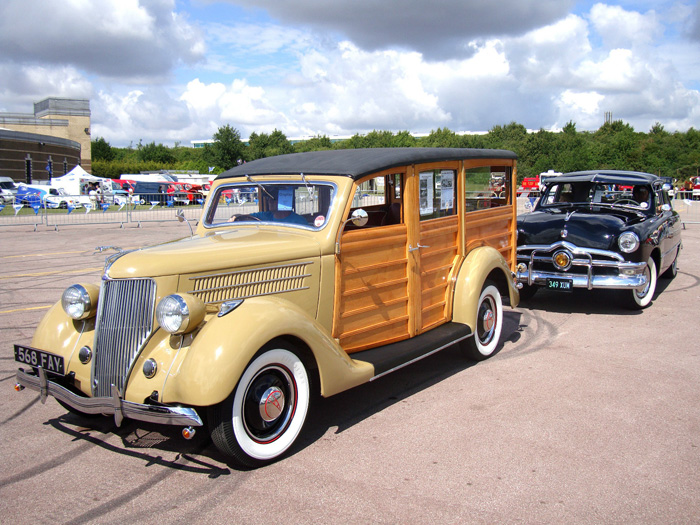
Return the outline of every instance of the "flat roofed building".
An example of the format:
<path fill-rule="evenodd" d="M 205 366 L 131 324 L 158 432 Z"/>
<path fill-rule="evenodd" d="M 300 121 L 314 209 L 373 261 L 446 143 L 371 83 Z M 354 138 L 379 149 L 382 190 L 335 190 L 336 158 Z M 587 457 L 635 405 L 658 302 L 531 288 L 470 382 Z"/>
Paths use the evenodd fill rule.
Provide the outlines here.
<path fill-rule="evenodd" d="M 79 156 L 80 164 L 87 172 L 91 173 L 91 122 L 90 101 L 86 99 L 73 99 L 52 97 L 34 103 L 34 114 L 8 113 L 0 113 L 0 128 L 25 134 L 64 139 L 80 146 Z M 4 165 L 5 155 L 0 154 L 0 169 L 8 169 Z M 57 159 L 53 158 L 54 163 L 61 163 L 65 160 L 61 157 Z M 41 163 L 42 159 L 36 158 L 37 162 Z M 47 144 L 47 140 L 38 140 Z"/>

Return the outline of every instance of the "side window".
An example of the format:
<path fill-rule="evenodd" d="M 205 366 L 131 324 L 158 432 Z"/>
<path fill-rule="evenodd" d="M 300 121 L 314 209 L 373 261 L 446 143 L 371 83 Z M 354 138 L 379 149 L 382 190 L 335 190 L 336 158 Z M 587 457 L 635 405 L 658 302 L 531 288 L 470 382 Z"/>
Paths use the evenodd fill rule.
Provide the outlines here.
<path fill-rule="evenodd" d="M 363 228 L 389 225 L 402 223 L 402 211 L 403 177 L 401 173 L 375 177 L 361 181 L 357 187 L 352 202 L 351 214 L 356 208 L 363 208 L 368 214 L 368 222 Z M 353 229 L 352 225 L 348 224 L 345 229 Z"/>
<path fill-rule="evenodd" d="M 425 220 L 453 215 L 456 213 L 455 198 L 454 191 L 456 180 L 456 174 L 455 170 L 443 169 L 437 170 L 420 171 L 419 176 L 419 195 L 420 219 Z"/>
<path fill-rule="evenodd" d="M 465 185 L 466 211 L 468 212 L 502 206 L 509 205 L 511 192 L 510 184 L 511 178 L 511 167 L 507 166 L 486 166 L 475 168 L 467 169 L 465 173 Z"/>
<path fill-rule="evenodd" d="M 352 208 L 371 208 L 377 206 L 382 206 L 386 204 L 385 177 L 376 177 L 362 181 L 358 186 L 355 192 L 352 203 Z"/>

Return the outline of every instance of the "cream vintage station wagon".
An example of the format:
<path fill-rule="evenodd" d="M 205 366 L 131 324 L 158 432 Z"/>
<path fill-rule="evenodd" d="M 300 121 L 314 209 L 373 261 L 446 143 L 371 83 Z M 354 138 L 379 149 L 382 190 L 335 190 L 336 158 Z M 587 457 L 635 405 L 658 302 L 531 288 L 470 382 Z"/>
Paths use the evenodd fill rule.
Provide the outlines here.
<path fill-rule="evenodd" d="M 186 438 L 206 423 L 214 444 L 236 464 L 253 468 L 273 461 L 289 450 L 302 429 L 313 395 L 330 396 L 375 379 L 456 343 L 474 360 L 492 356 L 499 344 L 503 320 L 502 295 L 515 307 L 519 299 L 514 277 L 516 258 L 515 153 L 499 150 L 420 148 L 395 148 L 309 152 L 268 158 L 244 164 L 219 175 L 211 189 L 195 234 L 182 240 L 110 256 L 106 261 L 101 285 L 79 283 L 68 288 L 40 323 L 30 346 L 15 345 L 15 359 L 23 364 L 17 374 L 17 388 L 40 390 L 42 401 L 51 396 L 74 413 L 113 415 L 118 426 L 126 418 L 182 427 Z M 493 193 L 492 180 L 506 181 L 506 191 Z"/>

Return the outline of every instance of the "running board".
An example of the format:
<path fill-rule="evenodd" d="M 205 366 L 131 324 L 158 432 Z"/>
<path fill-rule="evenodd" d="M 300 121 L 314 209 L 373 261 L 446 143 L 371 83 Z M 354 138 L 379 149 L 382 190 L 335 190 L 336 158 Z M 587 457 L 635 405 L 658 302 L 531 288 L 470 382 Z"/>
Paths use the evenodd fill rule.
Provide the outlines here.
<path fill-rule="evenodd" d="M 370 380 L 374 380 L 398 369 L 406 366 L 446 348 L 473 335 L 469 326 L 460 323 L 450 322 L 433 329 L 425 333 L 406 340 L 351 354 L 353 360 L 368 362 L 374 366 L 375 374 Z"/>

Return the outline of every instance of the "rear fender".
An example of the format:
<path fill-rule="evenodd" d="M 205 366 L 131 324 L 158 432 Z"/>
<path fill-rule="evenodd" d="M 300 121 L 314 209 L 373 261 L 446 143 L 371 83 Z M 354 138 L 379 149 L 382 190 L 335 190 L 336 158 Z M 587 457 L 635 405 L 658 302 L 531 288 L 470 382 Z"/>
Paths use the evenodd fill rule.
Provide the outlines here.
<path fill-rule="evenodd" d="M 516 307 L 519 302 L 519 294 L 510 268 L 500 253 L 494 248 L 486 246 L 474 249 L 469 253 L 461 267 L 456 278 L 453 309 L 453 321 L 467 324 L 475 332 L 479 297 L 486 280 L 491 280 L 496 284 L 502 296 L 508 294 L 511 307 Z"/>

